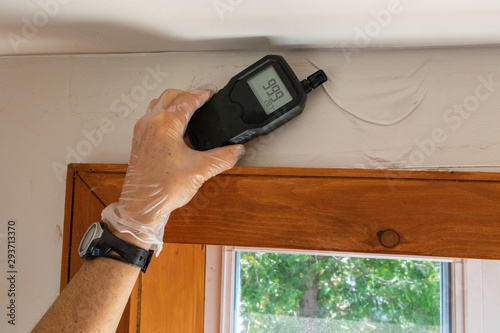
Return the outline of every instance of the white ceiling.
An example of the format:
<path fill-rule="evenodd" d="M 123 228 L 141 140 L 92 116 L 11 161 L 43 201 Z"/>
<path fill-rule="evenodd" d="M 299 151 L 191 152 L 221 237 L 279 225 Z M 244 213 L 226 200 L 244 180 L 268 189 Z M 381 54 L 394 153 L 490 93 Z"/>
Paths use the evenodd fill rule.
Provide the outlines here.
<path fill-rule="evenodd" d="M 314 1 L 294 0 L 212 0 L 168 1 L 152 0 L 148 1 L 116 0 L 103 1 L 95 0 L 2 0 L 0 4 L 0 55 L 70 53 L 137 52 L 241 49 L 281 47 L 319 47 L 326 48 L 361 47 L 408 47 L 500 44 L 500 1 L 494 0 L 384 0 L 318 0 Z"/>

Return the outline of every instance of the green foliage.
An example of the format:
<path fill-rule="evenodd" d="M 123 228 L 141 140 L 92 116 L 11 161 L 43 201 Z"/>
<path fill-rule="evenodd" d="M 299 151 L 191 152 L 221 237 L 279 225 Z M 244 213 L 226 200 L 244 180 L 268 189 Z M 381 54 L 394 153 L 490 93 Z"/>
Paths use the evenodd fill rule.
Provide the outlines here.
<path fill-rule="evenodd" d="M 387 325 L 398 328 L 398 332 L 439 332 L 440 318 L 440 263 L 425 261 L 393 260 L 349 257 L 335 257 L 249 252 L 242 252 L 240 262 L 241 286 L 240 315 L 244 320 L 245 332 L 251 333 L 270 332 L 298 332 L 309 331 L 289 328 L 284 330 L 273 324 L 277 316 L 290 319 L 300 317 L 302 313 L 308 313 L 306 307 L 313 309 L 315 318 L 327 318 L 330 322 L 343 323 L 345 329 L 354 323 L 366 325 L 364 331 L 378 331 Z M 335 332 L 335 330 L 326 330 L 323 332 Z M 310 295 L 315 295 L 312 303 Z M 310 331 L 320 332 L 318 328 Z M 310 291 L 306 298 L 306 290 Z"/>

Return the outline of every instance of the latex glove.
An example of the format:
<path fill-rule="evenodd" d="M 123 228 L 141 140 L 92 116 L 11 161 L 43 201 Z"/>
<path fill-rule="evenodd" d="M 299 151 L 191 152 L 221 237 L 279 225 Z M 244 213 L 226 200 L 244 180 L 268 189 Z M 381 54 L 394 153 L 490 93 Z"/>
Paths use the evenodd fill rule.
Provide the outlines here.
<path fill-rule="evenodd" d="M 244 145 L 227 146 L 203 152 L 193 150 L 186 145 L 183 138 L 188 122 L 195 111 L 210 99 L 214 91 L 206 89 L 189 92 L 174 90 L 166 90 L 160 97 L 151 102 L 145 115 L 135 124 L 129 165 L 119 202 L 111 204 L 102 211 L 103 220 L 108 221 L 118 232 L 130 234 L 142 242 L 149 244 L 158 256 L 162 248 L 164 229 L 171 212 L 189 202 L 204 182 L 210 178 L 233 167 L 244 152 Z"/>

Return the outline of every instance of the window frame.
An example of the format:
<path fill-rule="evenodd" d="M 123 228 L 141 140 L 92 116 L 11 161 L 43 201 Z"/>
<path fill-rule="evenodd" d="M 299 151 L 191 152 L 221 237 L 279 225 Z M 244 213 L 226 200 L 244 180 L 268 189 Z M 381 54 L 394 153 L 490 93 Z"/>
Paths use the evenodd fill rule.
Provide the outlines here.
<path fill-rule="evenodd" d="M 233 319 L 235 306 L 236 294 L 235 281 L 236 277 L 236 252 L 263 252 L 333 256 L 356 257 L 383 259 L 416 260 L 424 260 L 451 263 L 451 270 L 450 275 L 451 284 L 450 288 L 451 298 L 451 320 L 453 333 L 461 333 L 465 332 L 464 302 L 465 293 L 464 276 L 464 264 L 467 260 L 458 258 L 430 257 L 402 255 L 380 254 L 351 253 L 328 251 L 264 248 L 229 246 L 207 246 L 207 255 L 206 266 L 207 270 L 213 270 L 216 266 L 219 270 L 220 278 L 219 282 L 220 298 L 220 314 L 219 318 L 210 317 L 206 311 L 204 333 L 233 333 L 234 325 Z M 206 294 L 206 301 L 205 305 L 209 307 L 217 307 L 217 302 L 210 298 L 210 294 Z M 206 290 L 211 289 L 216 285 L 211 281 L 211 288 L 206 288 Z M 220 258 L 219 265 L 216 262 L 218 257 Z M 212 251 L 212 255 L 208 255 L 208 251 Z"/>
<path fill-rule="evenodd" d="M 221 269 L 206 266 L 204 244 L 213 244 L 239 246 L 306 249 L 358 253 L 494 259 L 490 260 L 463 260 L 462 286 L 457 282 L 454 303 L 462 306 L 466 331 L 495 331 L 500 325 L 500 284 L 500 255 L 500 198 L 500 173 L 473 172 L 403 171 L 391 170 L 236 167 L 206 182 L 190 203 L 172 213 L 165 230 L 164 243 L 182 243 L 199 252 L 206 281 L 201 277 L 198 296 L 183 304 L 186 311 L 184 323 L 198 322 L 190 332 L 220 332 Z M 119 197 L 127 166 L 122 164 L 70 164 L 68 168 L 63 240 L 61 276 L 61 291 L 82 262 L 72 244 L 78 244 L 89 224 L 99 217 L 103 206 L 116 201 Z M 140 326 L 137 319 L 146 320 L 140 286 L 151 279 L 141 277 L 132 294 L 130 320 L 126 325 L 134 330 Z M 394 247 L 385 247 L 378 234 L 387 229 L 396 230 L 402 241 Z M 176 258 L 172 262 L 180 267 L 162 272 L 182 283 L 187 280 L 178 271 L 184 272 L 185 262 Z M 223 259 L 221 250 L 205 253 L 217 257 L 221 267 Z M 174 293 L 162 301 L 169 307 L 178 295 Z M 214 326 L 204 325 L 204 316 L 210 314 Z M 205 292 L 215 286 L 217 296 L 206 297 Z M 219 299 L 219 305 L 212 307 L 209 299 Z M 83 181 L 82 191 L 75 191 L 79 181 Z M 93 202 L 82 201 L 78 192 Z M 163 250 L 163 258 L 168 260 L 169 254 Z"/>

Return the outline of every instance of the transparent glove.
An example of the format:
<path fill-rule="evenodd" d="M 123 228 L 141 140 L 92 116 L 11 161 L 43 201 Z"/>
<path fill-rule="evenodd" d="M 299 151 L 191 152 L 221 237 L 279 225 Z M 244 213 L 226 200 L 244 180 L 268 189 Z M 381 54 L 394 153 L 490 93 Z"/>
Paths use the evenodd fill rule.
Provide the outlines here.
<path fill-rule="evenodd" d="M 151 248 L 158 255 L 162 250 L 164 229 L 171 212 L 189 202 L 204 182 L 210 178 L 233 167 L 244 152 L 243 145 L 226 146 L 203 152 L 195 151 L 186 145 L 183 138 L 188 121 L 196 110 L 210 99 L 214 92 L 208 89 L 189 92 L 168 89 L 160 97 L 151 102 L 146 113 L 135 125 L 130 160 L 119 202 L 111 204 L 102 211 L 102 219 L 109 222 L 118 232 L 130 234 L 143 243 L 151 244 Z"/>

